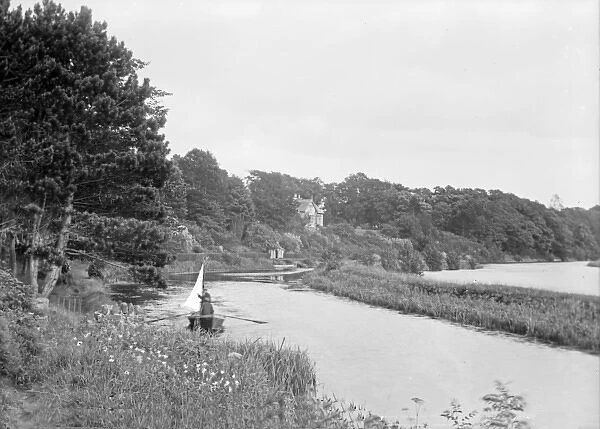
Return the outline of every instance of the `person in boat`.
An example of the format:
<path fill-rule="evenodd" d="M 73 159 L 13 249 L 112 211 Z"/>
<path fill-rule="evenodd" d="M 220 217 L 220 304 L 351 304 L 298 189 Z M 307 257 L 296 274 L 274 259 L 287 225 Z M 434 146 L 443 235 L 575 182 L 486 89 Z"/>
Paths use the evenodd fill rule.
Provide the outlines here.
<path fill-rule="evenodd" d="M 200 316 L 200 328 L 205 331 L 212 332 L 212 328 L 213 320 L 214 309 L 211 302 L 211 296 L 209 292 L 205 292 L 201 297 L 199 293 L 201 299 Z"/>

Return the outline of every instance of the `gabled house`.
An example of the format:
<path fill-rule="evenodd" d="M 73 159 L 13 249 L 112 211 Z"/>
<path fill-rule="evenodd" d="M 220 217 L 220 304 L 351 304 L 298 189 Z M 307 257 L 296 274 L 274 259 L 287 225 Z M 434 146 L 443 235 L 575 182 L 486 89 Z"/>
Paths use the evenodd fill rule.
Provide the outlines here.
<path fill-rule="evenodd" d="M 308 220 L 306 227 L 310 228 L 323 227 L 323 215 L 325 211 L 324 202 L 322 201 L 318 204 L 315 203 L 312 198 L 308 199 L 302 199 L 296 196 L 295 200 L 297 204 L 297 213 Z"/>

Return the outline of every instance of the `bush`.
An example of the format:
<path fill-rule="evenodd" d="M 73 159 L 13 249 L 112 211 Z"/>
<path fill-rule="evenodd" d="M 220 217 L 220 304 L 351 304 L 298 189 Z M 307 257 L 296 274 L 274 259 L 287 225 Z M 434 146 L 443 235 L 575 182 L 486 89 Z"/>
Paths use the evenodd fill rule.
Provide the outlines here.
<path fill-rule="evenodd" d="M 32 311 L 33 293 L 30 287 L 16 280 L 9 274 L 0 269 L 0 311 L 2 315 L 0 319 L 0 375 L 6 376 L 14 382 L 21 383 L 26 381 L 26 366 L 40 350 L 39 341 L 39 335 L 37 329 L 37 317 Z"/>
<path fill-rule="evenodd" d="M 131 275 L 134 281 L 158 288 L 164 289 L 168 286 L 166 280 L 158 268 L 152 266 L 146 265 L 141 266 L 134 266 L 129 269 Z"/>
<path fill-rule="evenodd" d="M 104 279 L 104 276 L 103 271 L 106 267 L 106 263 L 102 261 L 96 260 L 95 259 L 89 264 L 87 272 L 89 277 L 91 278 L 95 277 L 97 278 Z"/>
<path fill-rule="evenodd" d="M 399 250 L 398 251 L 400 263 L 401 270 L 408 273 L 422 274 L 425 267 L 425 263 L 420 253 L 414 249 L 412 244 L 410 240 L 403 240 L 398 243 Z"/>
<path fill-rule="evenodd" d="M 425 262 L 431 271 L 440 271 L 443 269 L 444 261 L 444 257 L 443 253 L 433 246 L 427 246 L 423 252 Z"/>
<path fill-rule="evenodd" d="M 450 251 L 446 253 L 446 260 L 448 267 L 449 270 L 456 270 L 460 269 L 460 256 L 459 254 L 455 252 Z"/>
<path fill-rule="evenodd" d="M 322 255 L 322 259 L 324 263 L 326 272 L 327 271 L 335 270 L 340 268 L 342 264 L 342 253 L 338 247 L 332 247 L 325 250 Z"/>

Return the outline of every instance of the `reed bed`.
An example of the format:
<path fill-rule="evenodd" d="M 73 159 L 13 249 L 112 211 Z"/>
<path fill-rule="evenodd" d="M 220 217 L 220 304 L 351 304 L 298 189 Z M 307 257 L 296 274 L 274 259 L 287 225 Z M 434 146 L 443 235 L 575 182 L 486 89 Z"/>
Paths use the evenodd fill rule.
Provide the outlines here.
<path fill-rule="evenodd" d="M 49 323 L 41 338 L 44 350 L 28 370 L 27 379 L 37 411 L 31 427 L 74 427 L 163 428 L 167 427 L 254 428 L 301 428 L 314 427 L 347 428 L 348 424 L 335 411 L 323 409 L 314 398 L 315 374 L 313 364 L 305 352 L 288 348 L 282 344 L 226 341 L 183 331 L 156 327 L 120 319 L 100 322 L 78 322 L 56 311 L 49 314 Z"/>
<path fill-rule="evenodd" d="M 451 321 L 456 323 L 515 334 L 552 344 L 571 347 L 596 354 L 600 352 L 600 297 L 498 285 L 459 285 L 451 283 L 431 281 L 418 276 L 389 272 L 377 268 L 358 266 L 345 266 L 338 270 L 314 272 L 304 275 L 304 283 L 315 289 L 408 314 L 418 314 Z"/>

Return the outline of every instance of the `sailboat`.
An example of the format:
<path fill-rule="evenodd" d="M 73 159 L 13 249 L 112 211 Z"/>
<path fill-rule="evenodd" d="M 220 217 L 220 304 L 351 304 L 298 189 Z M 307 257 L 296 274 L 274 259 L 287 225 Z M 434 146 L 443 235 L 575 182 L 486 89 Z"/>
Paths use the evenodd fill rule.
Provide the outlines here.
<path fill-rule="evenodd" d="M 194 286 L 185 302 L 181 306 L 195 312 L 188 316 L 190 322 L 189 326 L 191 330 L 196 330 L 200 325 L 200 321 L 202 317 L 200 314 L 201 301 L 201 297 L 206 290 L 204 284 L 204 279 L 205 263 L 203 263 Z M 211 332 L 221 332 L 223 329 L 224 318 L 213 314 L 212 319 Z"/>

